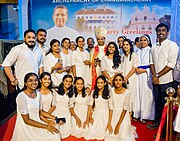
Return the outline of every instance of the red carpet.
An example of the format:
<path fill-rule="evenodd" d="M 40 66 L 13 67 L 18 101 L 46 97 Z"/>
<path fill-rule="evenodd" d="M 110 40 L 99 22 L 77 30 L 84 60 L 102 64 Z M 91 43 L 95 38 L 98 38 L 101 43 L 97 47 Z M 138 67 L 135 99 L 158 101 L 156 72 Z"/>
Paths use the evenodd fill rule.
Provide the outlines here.
<path fill-rule="evenodd" d="M 151 130 L 147 128 L 146 129 L 146 124 L 140 124 L 140 122 L 133 122 L 132 120 L 132 124 L 137 128 L 136 130 L 138 135 L 138 139 L 135 141 L 154 141 L 153 135 L 157 132 L 157 129 Z M 11 137 L 12 137 L 13 131 L 15 124 L 16 116 L 13 116 L 11 119 L 2 126 L 0 128 L 0 141 L 10 141 Z M 76 138 L 72 136 L 62 140 L 63 141 L 86 141 L 83 138 L 79 139 Z M 90 140 L 93 141 L 99 141 L 97 140 Z M 165 139 L 160 140 L 163 141 L 165 141 Z"/>

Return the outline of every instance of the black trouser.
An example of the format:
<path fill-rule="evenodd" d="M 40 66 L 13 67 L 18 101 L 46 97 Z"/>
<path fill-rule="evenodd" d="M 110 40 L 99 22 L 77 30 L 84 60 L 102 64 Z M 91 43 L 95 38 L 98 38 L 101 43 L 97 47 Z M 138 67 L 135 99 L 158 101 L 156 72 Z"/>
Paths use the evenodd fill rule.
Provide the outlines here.
<path fill-rule="evenodd" d="M 155 122 L 161 123 L 160 122 L 161 118 L 163 109 L 166 102 L 165 97 L 169 97 L 168 96 L 166 93 L 166 89 L 169 87 L 173 87 L 173 82 L 169 82 L 171 83 L 163 84 L 153 84 L 153 93 L 155 101 Z"/>

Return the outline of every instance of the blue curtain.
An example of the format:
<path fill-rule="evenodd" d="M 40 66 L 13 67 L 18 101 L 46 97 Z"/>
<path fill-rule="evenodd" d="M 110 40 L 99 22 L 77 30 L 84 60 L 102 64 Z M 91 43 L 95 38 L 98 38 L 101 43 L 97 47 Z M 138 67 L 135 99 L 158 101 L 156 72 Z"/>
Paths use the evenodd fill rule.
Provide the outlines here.
<path fill-rule="evenodd" d="M 171 0 L 171 24 L 170 35 L 170 39 L 178 44 L 179 48 L 180 46 L 180 0 Z"/>

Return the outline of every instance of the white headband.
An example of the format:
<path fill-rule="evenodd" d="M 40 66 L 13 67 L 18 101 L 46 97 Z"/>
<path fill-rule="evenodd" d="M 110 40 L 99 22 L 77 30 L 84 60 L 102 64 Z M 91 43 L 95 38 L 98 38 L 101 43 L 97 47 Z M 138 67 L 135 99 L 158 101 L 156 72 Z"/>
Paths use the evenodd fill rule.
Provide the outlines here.
<path fill-rule="evenodd" d="M 140 38 L 145 37 L 148 41 L 149 44 L 150 42 L 150 41 L 148 37 L 149 36 L 143 35 L 139 38 L 142 39 Z"/>

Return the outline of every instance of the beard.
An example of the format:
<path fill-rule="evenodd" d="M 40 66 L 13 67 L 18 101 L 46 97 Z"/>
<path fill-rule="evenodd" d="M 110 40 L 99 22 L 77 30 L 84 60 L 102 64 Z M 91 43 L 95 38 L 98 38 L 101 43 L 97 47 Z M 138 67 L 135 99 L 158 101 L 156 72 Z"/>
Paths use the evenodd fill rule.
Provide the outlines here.
<path fill-rule="evenodd" d="M 94 45 L 89 45 L 88 48 L 94 48 Z"/>
<path fill-rule="evenodd" d="M 31 49 L 34 48 L 35 45 L 35 42 L 33 42 L 34 44 L 31 45 L 29 44 L 25 41 L 25 43 L 28 47 L 29 48 Z M 31 42 L 32 42 L 32 41 L 31 40 Z"/>
<path fill-rule="evenodd" d="M 37 42 L 41 44 L 43 44 L 47 41 L 44 39 L 44 41 L 42 41 L 37 39 Z"/>

